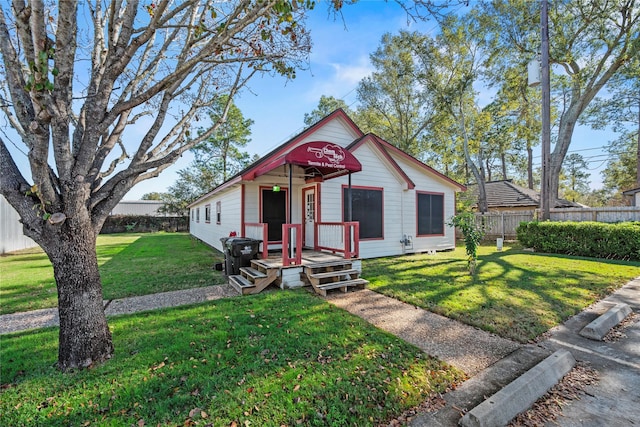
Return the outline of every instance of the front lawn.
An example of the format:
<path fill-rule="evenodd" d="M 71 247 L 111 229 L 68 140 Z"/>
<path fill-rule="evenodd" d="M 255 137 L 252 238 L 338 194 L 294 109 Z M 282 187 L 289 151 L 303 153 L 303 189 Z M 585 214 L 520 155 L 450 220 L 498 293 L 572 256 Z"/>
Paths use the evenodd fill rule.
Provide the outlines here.
<path fill-rule="evenodd" d="M 1 378 L 0 425 L 13 426 L 39 425 L 58 426 L 184 425 L 245 426 L 318 425 L 353 426 L 376 425 L 386 422 L 435 393 L 442 393 L 464 379 L 462 373 L 426 355 L 416 348 L 325 302 L 304 290 L 269 292 L 253 296 L 238 297 L 192 306 L 110 318 L 116 352 L 115 357 L 105 364 L 84 371 L 62 374 L 54 368 L 57 355 L 57 327 L 3 336 L 0 351 Z"/>
<path fill-rule="evenodd" d="M 226 282 L 223 275 L 212 269 L 214 263 L 222 261 L 223 255 L 184 233 L 127 233 L 102 235 L 98 236 L 97 252 L 105 299 L 113 299 L 190 288 L 221 284 Z M 51 263 L 45 254 L 38 248 L 0 257 L 0 269 L 2 276 L 0 282 L 0 314 L 5 314 L 57 306 L 57 293 Z"/>
<path fill-rule="evenodd" d="M 466 267 L 466 257 L 463 246 L 451 252 L 440 252 L 435 255 L 411 255 L 363 261 L 363 277 L 370 281 L 369 287 L 373 290 L 423 308 L 521 342 L 527 342 L 579 312 L 640 274 L 640 263 L 604 260 L 589 258 L 527 252 L 515 247 L 505 247 L 504 251 L 498 253 L 494 245 L 485 245 L 480 247 L 476 277 L 470 276 Z"/>

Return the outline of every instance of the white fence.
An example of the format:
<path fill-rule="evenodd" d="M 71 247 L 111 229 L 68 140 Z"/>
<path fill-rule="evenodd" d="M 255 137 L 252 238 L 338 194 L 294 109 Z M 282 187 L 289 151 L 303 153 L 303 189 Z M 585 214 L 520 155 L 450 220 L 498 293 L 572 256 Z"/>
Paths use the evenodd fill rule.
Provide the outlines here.
<path fill-rule="evenodd" d="M 19 222 L 20 216 L 6 200 L 3 196 L 0 195 L 0 254 L 11 252 L 38 246 L 34 241 L 23 234 L 23 230 L 22 223 Z"/>

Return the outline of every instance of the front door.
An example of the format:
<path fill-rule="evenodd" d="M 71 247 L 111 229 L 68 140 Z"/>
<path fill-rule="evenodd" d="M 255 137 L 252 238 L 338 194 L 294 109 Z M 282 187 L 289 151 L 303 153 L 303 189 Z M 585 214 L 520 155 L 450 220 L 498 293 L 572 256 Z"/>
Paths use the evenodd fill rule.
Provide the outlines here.
<path fill-rule="evenodd" d="M 287 222 L 287 196 L 286 189 L 275 192 L 271 189 L 262 189 L 262 222 L 267 224 L 268 232 L 268 238 L 269 242 L 278 242 L 282 241 L 282 225 Z"/>
<path fill-rule="evenodd" d="M 304 216 L 305 220 L 304 225 L 304 246 L 310 248 L 314 247 L 316 212 L 316 207 L 315 188 L 311 187 L 303 190 L 304 210 Z"/>

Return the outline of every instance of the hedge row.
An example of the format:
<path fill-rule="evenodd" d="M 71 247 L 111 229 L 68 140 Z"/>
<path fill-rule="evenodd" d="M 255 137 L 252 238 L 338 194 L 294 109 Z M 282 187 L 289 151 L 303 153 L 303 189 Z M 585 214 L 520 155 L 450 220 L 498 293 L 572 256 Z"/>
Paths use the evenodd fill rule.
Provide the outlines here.
<path fill-rule="evenodd" d="M 517 229 L 517 238 L 525 246 L 540 252 L 565 254 L 600 258 L 630 260 L 640 260 L 640 222 L 628 222 L 612 224 L 595 222 L 522 222 Z"/>
<path fill-rule="evenodd" d="M 113 215 L 108 217 L 103 226 L 100 234 L 105 234 L 131 232 L 155 232 L 159 231 L 174 232 L 181 232 L 189 230 L 189 217 L 164 217 L 146 216 L 124 215 Z"/>

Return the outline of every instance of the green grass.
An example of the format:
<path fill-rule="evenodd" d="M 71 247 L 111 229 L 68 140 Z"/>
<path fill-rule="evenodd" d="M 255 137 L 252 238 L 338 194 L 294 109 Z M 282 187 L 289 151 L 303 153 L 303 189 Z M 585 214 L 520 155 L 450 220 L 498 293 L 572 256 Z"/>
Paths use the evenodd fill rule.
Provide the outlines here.
<path fill-rule="evenodd" d="M 476 277 L 470 276 L 466 267 L 466 257 L 463 246 L 451 252 L 441 252 L 434 255 L 412 255 L 363 261 L 363 276 L 370 281 L 369 287 L 373 290 L 426 309 L 521 342 L 527 342 L 579 312 L 586 307 L 609 294 L 631 279 L 640 275 L 640 263 L 616 261 L 527 252 L 514 247 L 505 247 L 505 251 L 497 252 L 494 246 L 484 245 L 479 250 L 479 258 Z"/>
<path fill-rule="evenodd" d="M 102 235 L 98 237 L 97 252 L 105 299 L 113 299 L 190 288 L 220 284 L 225 282 L 224 276 L 211 268 L 213 264 L 222 260 L 223 255 L 184 233 L 170 233 L 134 234 L 129 233 Z M 33 249 L 16 254 L 0 257 L 0 314 L 5 314 L 57 306 L 57 293 L 51 263 L 42 251 Z"/>
<path fill-rule="evenodd" d="M 0 403 L 0 426 L 46 425 L 51 426 L 192 425 L 239 426 L 322 425 L 345 426 L 378 425 L 417 405 L 431 394 L 443 392 L 462 380 L 463 374 L 426 355 L 416 348 L 327 303 L 303 290 L 268 292 L 260 295 L 232 298 L 199 305 L 117 317 L 110 320 L 116 351 L 115 357 L 105 364 L 88 370 L 62 374 L 54 368 L 57 355 L 57 328 L 53 328 L 3 336 L 0 351 L 2 389 Z"/>

